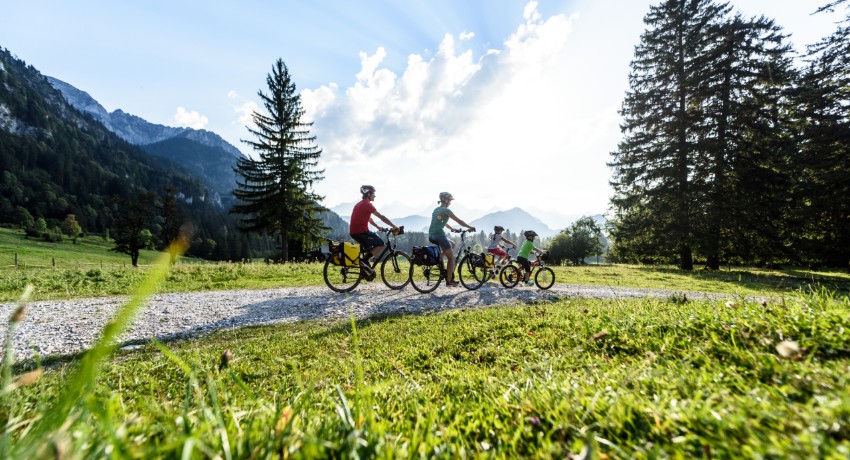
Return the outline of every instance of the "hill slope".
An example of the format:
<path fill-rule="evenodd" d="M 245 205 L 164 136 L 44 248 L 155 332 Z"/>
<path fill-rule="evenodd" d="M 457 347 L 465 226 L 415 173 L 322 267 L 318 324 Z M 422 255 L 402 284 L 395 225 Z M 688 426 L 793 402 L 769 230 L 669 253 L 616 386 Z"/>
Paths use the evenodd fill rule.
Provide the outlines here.
<path fill-rule="evenodd" d="M 171 127 L 151 123 L 141 118 L 118 109 L 110 113 L 86 92 L 54 77 L 46 77 L 52 86 L 61 92 L 71 105 L 82 112 L 90 114 L 108 129 L 129 143 L 142 146 L 144 150 L 152 154 L 172 161 L 184 167 L 194 175 L 202 179 L 208 188 L 216 192 L 214 200 L 226 208 L 231 204 L 230 194 L 235 185 L 233 170 L 237 159 L 244 156 L 239 150 L 211 131 Z"/>
<path fill-rule="evenodd" d="M 60 220 L 72 212 L 84 230 L 100 232 L 113 226 L 116 211 L 108 206 L 112 196 L 134 197 L 143 192 L 161 193 L 166 187 L 173 187 L 183 200 L 185 212 L 192 213 L 188 203 L 194 203 L 193 208 L 202 207 L 206 192 L 203 183 L 169 160 L 154 157 L 118 137 L 89 115 L 78 111 L 34 68 L 12 56 L 8 50 L 0 50 L 0 168 L 3 172 L 0 178 L 0 222 L 19 224 L 23 211 L 34 217 Z"/>

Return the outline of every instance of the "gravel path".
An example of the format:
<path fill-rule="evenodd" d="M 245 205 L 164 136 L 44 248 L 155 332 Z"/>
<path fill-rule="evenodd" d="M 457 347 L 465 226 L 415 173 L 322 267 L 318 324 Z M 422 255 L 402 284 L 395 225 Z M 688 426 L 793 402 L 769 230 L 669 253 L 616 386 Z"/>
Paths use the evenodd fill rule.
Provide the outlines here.
<path fill-rule="evenodd" d="M 488 282 L 477 291 L 469 291 L 461 287 L 449 288 L 442 286 L 430 294 L 421 294 L 409 287 L 399 291 L 391 291 L 380 282 L 362 284 L 348 295 L 334 293 L 324 286 L 259 290 L 241 290 L 162 294 L 152 296 L 122 338 L 126 342 L 144 341 L 154 337 L 163 340 L 193 335 L 223 328 L 232 328 L 246 325 L 280 323 L 320 318 L 338 319 L 349 318 L 352 313 L 358 318 L 390 313 L 416 313 L 474 306 L 524 303 L 561 298 L 629 298 L 668 297 L 675 292 L 662 290 L 557 284 L 546 292 L 533 287 L 506 289 Z M 35 355 L 69 354 L 85 350 L 93 344 L 105 324 L 128 299 L 121 297 L 32 302 L 27 304 L 25 320 L 17 325 L 14 336 L 14 349 L 17 360 Z M 0 304 L 0 318 L 6 323 L 16 304 Z M 721 294 L 686 293 L 691 300 L 725 297 Z M 0 329 L 0 340 L 5 341 L 6 327 Z"/>

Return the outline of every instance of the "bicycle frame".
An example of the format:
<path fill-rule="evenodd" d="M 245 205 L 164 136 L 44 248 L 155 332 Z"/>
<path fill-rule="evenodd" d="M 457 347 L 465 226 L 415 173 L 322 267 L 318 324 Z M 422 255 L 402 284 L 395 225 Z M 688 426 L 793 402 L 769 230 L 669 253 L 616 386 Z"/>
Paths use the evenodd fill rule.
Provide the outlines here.
<path fill-rule="evenodd" d="M 392 229 L 387 229 L 385 232 L 385 240 L 384 249 L 380 252 L 371 265 L 367 264 L 370 268 L 375 269 L 380 262 L 388 255 L 394 254 L 397 246 L 395 239 L 397 235 L 404 233 L 404 226 L 401 226 L 398 233 L 394 233 Z M 362 264 L 364 254 L 371 255 L 370 252 L 361 246 L 361 262 Z"/>
<path fill-rule="evenodd" d="M 469 230 L 461 230 L 454 233 L 460 233 L 461 243 L 457 249 L 455 253 L 455 261 L 458 262 L 464 255 L 472 253 L 471 247 L 466 244 L 465 237 L 466 234 L 469 233 Z"/>

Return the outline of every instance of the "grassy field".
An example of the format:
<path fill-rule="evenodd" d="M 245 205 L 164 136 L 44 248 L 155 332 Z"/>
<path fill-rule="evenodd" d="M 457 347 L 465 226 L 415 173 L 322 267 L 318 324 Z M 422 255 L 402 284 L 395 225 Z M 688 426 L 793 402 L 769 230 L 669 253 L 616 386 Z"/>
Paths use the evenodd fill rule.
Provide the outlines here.
<path fill-rule="evenodd" d="M 681 297 L 635 300 L 570 299 L 512 307 L 469 308 L 431 314 L 376 317 L 356 322 L 314 321 L 222 331 L 189 340 L 144 346 L 140 351 L 114 353 L 111 345 L 149 295 L 159 291 L 320 284 L 319 265 L 201 264 L 171 267 L 160 263 L 144 269 L 65 269 L 4 271 L 2 291 L 20 293 L 29 282 L 41 298 L 122 293 L 131 295 L 124 310 L 104 330 L 102 342 L 80 357 L 52 359 L 45 369 L 36 361 L 16 365 L 7 343 L 0 389 L 0 458 L 364 458 L 428 457 L 641 458 L 848 458 L 850 449 L 850 302 L 846 294 L 848 275 L 837 273 L 743 271 L 682 273 L 671 269 L 633 266 L 557 268 L 559 280 L 576 283 L 759 294 L 784 293 L 773 301 L 684 302 Z M 791 292 L 792 280 L 837 286 Z M 8 338 L 26 317 L 23 302 L 9 323 Z"/>
<path fill-rule="evenodd" d="M 607 301 L 580 299 L 513 307 L 463 309 L 433 314 L 383 317 L 356 322 L 311 322 L 223 331 L 198 339 L 151 346 L 108 360 L 50 432 L 35 440 L 41 420 L 56 412 L 84 360 L 55 365 L 36 383 L 4 394 L 1 419 L 6 427 L 0 452 L 14 457 L 224 458 L 407 457 L 563 458 L 583 452 L 582 458 L 848 458 L 850 446 L 850 304 L 824 291 L 771 304 L 680 302 L 672 300 Z"/>
<path fill-rule="evenodd" d="M 79 238 L 77 244 L 73 244 L 71 240 L 67 238 L 60 242 L 52 243 L 25 237 L 22 229 L 0 228 L 0 273 L 15 269 L 15 255 L 17 254 L 19 270 L 47 268 L 69 269 L 106 268 L 121 268 L 131 265 L 129 256 L 121 253 L 110 251 L 114 244 L 98 236 L 90 236 Z M 158 256 L 156 251 L 143 250 L 140 254 L 139 265 L 149 265 Z"/>
<path fill-rule="evenodd" d="M 76 246 L 68 240 L 58 243 L 50 243 L 24 238 L 22 231 L 0 228 L 0 302 L 15 301 L 28 283 L 34 286 L 33 300 L 127 295 L 139 284 L 149 270 L 148 266 L 159 254 L 154 251 L 143 251 L 140 258 L 141 268 L 131 268 L 128 256 L 110 251 L 112 245 L 99 237 L 83 237 Z M 734 268 L 714 272 L 701 270 L 686 272 L 673 267 L 629 265 L 592 265 L 579 267 L 554 267 L 558 283 L 666 289 L 677 291 L 722 292 L 751 296 L 789 293 L 800 289 L 823 286 L 842 294 L 850 293 L 850 273 L 837 271 L 815 271 L 792 268 L 773 270 L 750 268 Z M 323 285 L 321 264 L 212 263 L 182 258 L 158 289 L 162 292 L 179 292 L 220 289 L 262 289 L 289 286 Z M 19 270 L 14 269 L 15 252 L 19 260 Z M 56 268 L 51 267 L 55 258 Z"/>

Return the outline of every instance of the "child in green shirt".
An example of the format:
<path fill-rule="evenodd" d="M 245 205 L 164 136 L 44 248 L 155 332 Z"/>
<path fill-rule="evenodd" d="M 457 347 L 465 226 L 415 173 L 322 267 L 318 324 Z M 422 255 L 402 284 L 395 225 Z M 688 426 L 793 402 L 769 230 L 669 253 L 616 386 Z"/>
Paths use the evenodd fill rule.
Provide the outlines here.
<path fill-rule="evenodd" d="M 525 271 L 523 280 L 526 285 L 530 285 L 534 282 L 530 280 L 531 268 L 528 258 L 531 253 L 540 255 L 544 252 L 536 248 L 533 241 L 536 236 L 538 236 L 536 232 L 532 230 L 529 230 L 524 232 L 526 239 L 521 246 L 517 257 L 517 261 Z"/>

